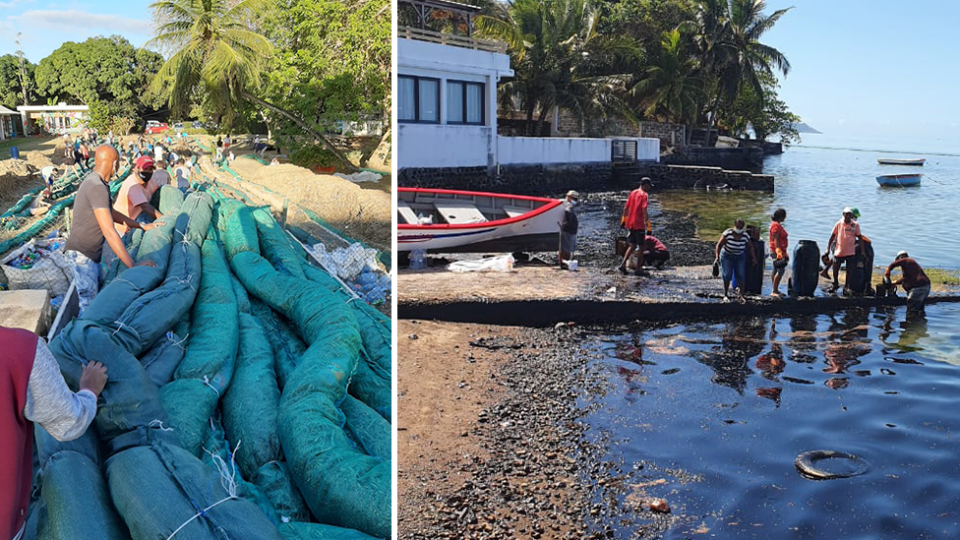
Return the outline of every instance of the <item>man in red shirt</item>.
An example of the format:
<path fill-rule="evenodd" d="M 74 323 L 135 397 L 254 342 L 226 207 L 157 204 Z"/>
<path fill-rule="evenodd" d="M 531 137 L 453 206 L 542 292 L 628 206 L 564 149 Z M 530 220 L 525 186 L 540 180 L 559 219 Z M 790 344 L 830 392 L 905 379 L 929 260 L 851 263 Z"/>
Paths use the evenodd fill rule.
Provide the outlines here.
<path fill-rule="evenodd" d="M 663 268 L 664 264 L 668 261 L 670 256 L 667 247 L 658 239 L 648 234 L 645 238 L 645 243 L 643 255 L 645 260 L 651 262 L 658 270 Z"/>
<path fill-rule="evenodd" d="M 908 317 L 924 313 L 924 304 L 930 292 L 931 283 L 921 267 L 906 251 L 900 251 L 897 255 L 895 261 L 889 265 L 885 272 L 885 281 L 889 282 L 893 269 L 900 267 L 903 276 L 892 285 L 902 285 L 907 294 Z"/>
<path fill-rule="evenodd" d="M 622 275 L 627 273 L 627 263 L 632 255 L 637 254 L 636 273 L 641 276 L 644 259 L 643 255 L 648 218 L 647 208 L 648 204 L 648 197 L 647 193 L 652 186 L 650 177 L 643 177 L 639 188 L 632 191 L 629 195 L 622 214 L 621 225 L 628 230 L 628 246 L 619 269 Z"/>

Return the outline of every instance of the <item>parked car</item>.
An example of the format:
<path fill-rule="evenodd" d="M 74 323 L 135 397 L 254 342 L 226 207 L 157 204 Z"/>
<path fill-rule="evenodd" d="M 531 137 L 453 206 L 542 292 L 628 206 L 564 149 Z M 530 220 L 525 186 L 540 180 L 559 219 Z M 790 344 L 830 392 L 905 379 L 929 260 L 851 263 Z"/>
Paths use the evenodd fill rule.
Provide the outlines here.
<path fill-rule="evenodd" d="M 169 126 L 165 123 L 161 123 L 157 121 L 148 121 L 146 127 L 145 132 L 149 134 L 161 133 L 168 130 Z"/>
<path fill-rule="evenodd" d="M 193 121 L 190 126 L 194 129 L 203 129 L 204 125 L 203 122 L 199 121 Z"/>
<path fill-rule="evenodd" d="M 184 129 L 184 124 L 181 122 L 176 122 L 173 127 L 176 131 L 180 131 Z"/>

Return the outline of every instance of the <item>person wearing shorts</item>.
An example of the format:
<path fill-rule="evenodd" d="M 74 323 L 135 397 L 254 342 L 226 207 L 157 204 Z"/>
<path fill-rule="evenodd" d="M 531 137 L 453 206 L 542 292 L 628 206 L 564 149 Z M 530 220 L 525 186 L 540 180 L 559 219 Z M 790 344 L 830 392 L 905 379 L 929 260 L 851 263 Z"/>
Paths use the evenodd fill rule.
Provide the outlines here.
<path fill-rule="evenodd" d="M 788 235 L 782 224 L 786 217 L 786 211 L 782 208 L 778 208 L 773 215 L 769 230 L 769 242 L 771 257 L 773 258 L 772 283 L 772 289 L 771 296 L 778 297 L 782 296 L 779 290 L 779 287 L 789 261 L 789 256 L 787 251 L 788 245 Z"/>
<path fill-rule="evenodd" d="M 621 226 L 627 229 L 629 246 L 618 269 L 622 274 L 626 274 L 628 262 L 632 256 L 636 255 L 636 274 L 641 276 L 644 260 L 643 255 L 645 240 L 645 233 L 649 222 L 647 210 L 648 204 L 648 191 L 653 186 L 649 177 L 643 177 L 639 188 L 630 193 L 624 208 L 621 220 Z"/>
<path fill-rule="evenodd" d="M 828 242 L 828 246 L 835 246 L 834 253 L 834 260 L 832 269 L 833 285 L 833 291 L 839 290 L 839 272 L 841 265 L 845 264 L 848 271 L 856 253 L 856 241 L 862 238 L 860 227 L 855 218 L 857 213 L 852 207 L 845 207 L 842 212 L 843 218 L 835 224 Z"/>

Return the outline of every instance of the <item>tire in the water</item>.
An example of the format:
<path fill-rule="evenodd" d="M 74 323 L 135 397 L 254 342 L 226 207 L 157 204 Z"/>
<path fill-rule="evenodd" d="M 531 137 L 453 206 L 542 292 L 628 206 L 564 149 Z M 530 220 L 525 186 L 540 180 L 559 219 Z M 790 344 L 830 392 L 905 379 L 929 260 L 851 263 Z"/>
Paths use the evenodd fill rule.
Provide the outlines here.
<path fill-rule="evenodd" d="M 802 453 L 795 459 L 795 466 L 805 478 L 819 480 L 846 478 L 861 475 L 868 471 L 869 465 L 864 459 L 856 455 L 842 452 L 825 450 L 816 450 Z M 831 460 L 833 459 L 841 459 L 849 461 L 851 465 L 846 471 L 831 471 L 820 467 L 816 464 L 823 460 Z"/>

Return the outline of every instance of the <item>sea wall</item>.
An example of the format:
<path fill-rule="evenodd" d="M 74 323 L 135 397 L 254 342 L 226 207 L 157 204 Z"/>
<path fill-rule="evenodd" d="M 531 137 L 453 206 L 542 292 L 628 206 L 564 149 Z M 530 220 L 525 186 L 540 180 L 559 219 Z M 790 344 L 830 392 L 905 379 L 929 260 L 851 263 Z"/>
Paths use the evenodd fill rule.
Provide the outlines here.
<path fill-rule="evenodd" d="M 398 185 L 404 187 L 414 187 L 482 191 L 499 193 L 540 194 L 559 194 L 571 189 L 603 189 L 609 187 L 612 176 L 612 166 L 610 161 L 602 162 L 555 164 L 502 165 L 498 174 L 488 174 L 486 167 L 424 168 L 406 168 L 398 170 Z"/>
<path fill-rule="evenodd" d="M 762 148 L 757 147 L 747 148 L 723 148 L 689 146 L 676 153 L 660 157 L 663 164 L 682 165 L 688 165 L 712 167 L 719 167 L 730 170 L 748 170 L 754 172 L 762 172 L 764 152 Z"/>
<path fill-rule="evenodd" d="M 685 146 L 686 126 L 679 124 L 673 124 L 653 122 L 639 122 L 639 135 L 642 137 L 650 137 L 659 139 L 661 142 L 661 148 L 665 149 L 671 147 L 681 149 Z"/>
<path fill-rule="evenodd" d="M 644 166 L 641 170 L 642 174 L 650 177 L 653 181 L 657 190 L 668 189 L 716 189 L 720 188 L 737 190 L 774 191 L 774 176 L 754 173 L 741 170 L 728 170 L 718 167 L 711 167 L 657 164 Z"/>

